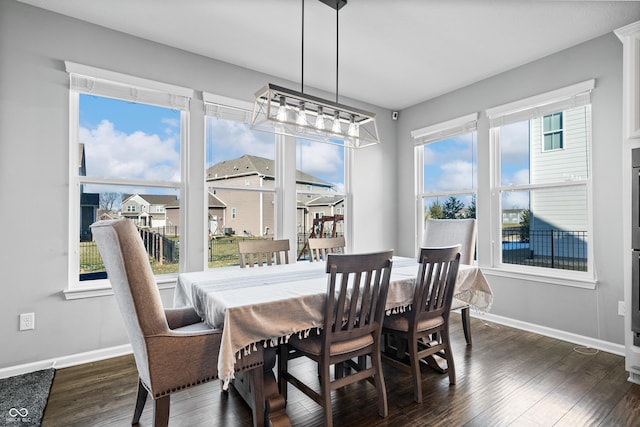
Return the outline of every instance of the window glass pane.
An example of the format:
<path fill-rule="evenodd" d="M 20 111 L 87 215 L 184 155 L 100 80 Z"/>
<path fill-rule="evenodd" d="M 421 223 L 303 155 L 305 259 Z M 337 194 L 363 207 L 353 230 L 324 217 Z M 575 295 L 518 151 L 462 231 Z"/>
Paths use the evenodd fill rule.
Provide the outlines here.
<path fill-rule="evenodd" d="M 587 271 L 587 236 L 587 191 L 586 185 L 522 191 L 502 192 L 502 263 L 514 264 L 570 270 Z"/>
<path fill-rule="evenodd" d="M 473 189 L 477 187 L 476 175 L 477 167 L 476 142 L 476 131 L 439 141 L 424 144 L 424 180 L 423 191 L 429 193 Z"/>
<path fill-rule="evenodd" d="M 84 94 L 79 95 L 79 120 L 78 141 L 80 145 L 81 167 L 80 176 L 155 181 L 180 181 L 180 167 L 181 111 Z"/>
<path fill-rule="evenodd" d="M 95 220 L 125 218 L 134 222 L 140 231 L 147 249 L 154 274 L 177 273 L 179 256 L 179 215 L 179 190 L 175 188 L 161 188 L 146 185 L 149 181 L 175 182 L 178 187 L 181 179 L 181 111 L 80 93 L 78 97 L 78 113 L 77 170 L 80 185 L 79 228 L 79 277 L 81 282 L 106 277 L 104 270 L 91 235 L 90 226 Z M 109 184 L 114 179 L 140 183 L 128 186 Z M 93 183 L 85 182 L 90 177 Z"/>
<path fill-rule="evenodd" d="M 205 120 L 206 130 L 206 183 L 208 202 L 207 210 L 209 247 L 208 252 L 208 264 L 210 268 L 228 265 L 237 265 L 239 261 L 237 247 L 238 240 L 258 238 L 273 238 L 275 218 L 275 138 L 273 134 L 251 130 L 249 125 L 243 122 L 206 116 Z"/>
<path fill-rule="evenodd" d="M 273 134 L 252 130 L 247 123 L 207 116 L 205 120 L 206 126 L 206 180 L 209 185 L 222 186 L 260 188 L 265 186 L 275 188 L 275 138 Z"/>
<path fill-rule="evenodd" d="M 590 133 L 590 105 L 567 110 L 562 113 L 506 125 L 500 128 L 501 182 L 501 186 L 532 184 L 543 184 L 573 180 L 584 180 L 589 177 L 588 160 Z M 565 127 L 559 132 L 544 134 L 542 122 L 548 120 L 552 129 L 555 121 L 561 128 L 563 120 Z"/>
<path fill-rule="evenodd" d="M 475 194 L 467 194 L 445 197 L 447 196 L 423 197 L 423 221 L 430 219 L 453 219 L 476 218 L 476 201 Z"/>
<path fill-rule="evenodd" d="M 297 251 L 303 258 L 307 256 L 306 252 L 301 252 L 308 237 L 328 237 L 344 235 L 345 191 L 344 147 L 337 145 L 310 141 L 298 140 L 296 150 L 297 210 Z"/>
<path fill-rule="evenodd" d="M 153 271 L 156 275 L 174 273 L 178 273 L 179 253 L 179 239 L 180 231 L 175 219 L 179 211 L 179 190 L 174 188 L 136 187 L 99 184 L 82 184 L 80 196 L 80 250 L 79 265 L 81 281 L 106 278 L 106 273 L 91 233 L 90 225 L 97 220 L 126 218 L 136 224 L 145 245 Z"/>

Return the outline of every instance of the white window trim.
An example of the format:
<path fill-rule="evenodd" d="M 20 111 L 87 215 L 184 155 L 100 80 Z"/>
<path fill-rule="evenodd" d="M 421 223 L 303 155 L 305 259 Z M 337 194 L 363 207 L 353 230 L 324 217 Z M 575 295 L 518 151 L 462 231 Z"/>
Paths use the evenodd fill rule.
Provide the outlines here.
<path fill-rule="evenodd" d="M 80 199 L 80 185 L 85 183 L 132 185 L 141 185 L 154 187 L 175 188 L 185 195 L 186 170 L 184 158 L 187 154 L 189 117 L 189 103 L 194 93 L 193 89 L 187 88 L 76 63 L 65 60 L 65 68 L 69 75 L 69 194 L 68 277 L 68 287 L 63 292 L 66 299 L 74 299 L 112 294 L 111 285 L 108 279 L 100 279 L 89 282 L 79 282 L 79 250 L 78 231 L 80 227 L 79 207 Z M 181 110 L 181 182 L 154 181 L 156 182 L 116 179 L 100 179 L 78 175 L 77 166 L 78 155 L 77 151 L 79 119 L 79 101 L 80 93 L 94 94 L 98 96 L 137 102 Z M 177 274 L 168 274 L 155 277 L 160 289 L 175 286 Z"/>
<path fill-rule="evenodd" d="M 501 185 L 499 127 L 508 124 L 541 117 L 551 113 L 582 106 L 591 105 L 591 92 L 595 86 L 595 79 L 586 81 L 531 97 L 494 107 L 486 110 L 490 123 L 490 148 L 492 161 L 491 182 L 491 211 L 500 213 L 491 217 L 491 230 L 492 242 L 491 267 L 482 269 L 493 275 L 581 288 L 594 289 L 598 281 L 595 270 L 592 183 L 591 177 L 583 180 L 574 180 L 544 184 L 532 184 L 506 187 Z M 568 186 L 586 187 L 587 197 L 587 221 L 588 249 L 587 272 L 506 264 L 501 262 L 502 239 L 501 228 L 501 196 L 503 192 L 522 190 L 557 188 Z M 592 127 L 590 128 L 588 145 L 591 154 L 592 148 Z M 592 155 L 588 155 L 588 169 L 592 172 Z"/>
<path fill-rule="evenodd" d="M 415 240 L 414 245 L 416 257 L 418 255 L 422 241 L 422 237 L 424 233 L 423 209 L 424 199 L 430 197 L 442 196 L 445 197 L 471 194 L 475 195 L 477 201 L 477 189 L 466 189 L 453 191 L 424 193 L 424 145 L 431 142 L 434 142 L 472 132 L 477 132 L 477 128 L 478 112 L 470 114 L 431 125 L 411 131 L 411 136 L 414 141 L 414 167 L 415 187 L 414 192 L 415 196 Z"/>

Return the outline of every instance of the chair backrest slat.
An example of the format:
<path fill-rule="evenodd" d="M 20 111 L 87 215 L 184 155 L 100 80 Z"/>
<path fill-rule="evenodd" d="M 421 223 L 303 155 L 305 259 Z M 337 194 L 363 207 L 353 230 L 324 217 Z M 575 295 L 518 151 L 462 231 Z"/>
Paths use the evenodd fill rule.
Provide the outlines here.
<path fill-rule="evenodd" d="M 420 266 L 416 281 L 413 305 L 409 315 L 418 321 L 411 322 L 416 328 L 419 321 L 440 316 L 447 318 L 449 316 L 460 259 L 460 245 L 446 247 L 432 248 L 422 248 L 419 257 Z"/>
<path fill-rule="evenodd" d="M 248 265 L 253 268 L 256 264 L 261 268 L 266 261 L 267 266 L 272 266 L 275 258 L 275 264 L 279 265 L 283 263 L 289 264 L 289 251 L 290 247 L 288 239 L 276 240 L 264 240 L 247 240 L 238 242 L 238 250 L 240 261 L 240 265 L 243 269 Z"/>
<path fill-rule="evenodd" d="M 326 260 L 329 253 L 344 253 L 344 249 L 346 245 L 344 237 L 335 237 L 331 238 L 309 238 L 308 243 L 310 254 L 310 262 Z"/>
<path fill-rule="evenodd" d="M 370 334 L 380 334 L 392 264 L 393 250 L 373 253 L 348 255 L 342 254 L 328 254 L 326 269 L 328 274 L 327 299 L 325 306 L 323 336 L 325 351 L 333 343 Z"/>

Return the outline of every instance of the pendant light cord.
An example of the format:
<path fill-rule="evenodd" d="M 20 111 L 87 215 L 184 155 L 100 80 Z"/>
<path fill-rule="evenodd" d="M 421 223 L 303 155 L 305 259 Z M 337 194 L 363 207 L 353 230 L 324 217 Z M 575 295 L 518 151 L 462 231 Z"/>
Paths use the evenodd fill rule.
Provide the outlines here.
<path fill-rule="evenodd" d="M 301 93 L 304 93 L 304 20 L 305 4 L 305 0 L 302 0 L 302 9 L 301 18 L 302 16 L 301 23 L 302 21 L 301 30 Z"/>
<path fill-rule="evenodd" d="M 338 74 L 339 48 L 339 7 L 336 7 L 336 103 L 338 103 L 338 84 L 339 78 Z"/>

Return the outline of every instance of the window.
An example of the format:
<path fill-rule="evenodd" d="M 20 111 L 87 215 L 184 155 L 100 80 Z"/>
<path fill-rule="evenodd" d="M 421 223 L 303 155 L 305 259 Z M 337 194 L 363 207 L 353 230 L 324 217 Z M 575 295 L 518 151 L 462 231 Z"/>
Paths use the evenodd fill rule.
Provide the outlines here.
<path fill-rule="evenodd" d="M 545 151 L 561 149 L 563 148 L 563 126 L 562 128 L 563 114 L 561 111 L 556 113 L 544 116 L 542 120 L 543 126 L 543 150 Z"/>
<path fill-rule="evenodd" d="M 417 198 L 416 251 L 422 241 L 425 220 L 430 219 L 451 219 L 476 218 L 477 164 L 477 140 L 476 129 L 477 115 L 476 113 L 413 131 L 412 136 L 415 142 L 416 180 Z"/>
<path fill-rule="evenodd" d="M 296 165 L 297 227 L 297 244 L 298 253 L 303 253 L 302 249 L 309 237 L 328 237 L 345 236 L 345 208 L 346 204 L 345 165 L 347 151 L 343 146 L 298 139 L 296 145 Z"/>
<path fill-rule="evenodd" d="M 276 224 L 278 212 L 275 201 L 278 184 L 276 174 L 278 160 L 276 156 L 276 146 L 274 134 L 251 130 L 249 123 L 252 105 L 205 93 L 205 144 L 206 158 L 205 187 L 208 192 L 209 241 L 207 263 L 210 268 L 238 264 L 237 240 L 254 239 L 273 239 L 277 235 Z"/>
<path fill-rule="evenodd" d="M 170 222 L 162 209 L 154 211 L 149 206 L 173 204 L 179 206 L 182 181 L 181 158 L 186 139 L 185 125 L 187 121 L 189 100 L 192 95 L 192 90 L 67 62 L 66 67 L 70 75 L 70 236 L 70 277 L 78 277 L 70 287 L 106 278 L 104 267 L 92 238 L 90 226 L 95 220 L 123 218 L 133 221 L 144 236 L 152 268 L 157 275 L 177 273 L 179 258 L 179 235 L 165 235 L 164 229 Z"/>
<path fill-rule="evenodd" d="M 546 270 L 550 276 L 589 280 L 593 280 L 592 263 L 591 203 L 590 199 L 591 117 L 590 92 L 594 85 L 593 80 L 488 110 L 491 129 L 491 146 L 494 158 L 498 158 L 492 186 L 493 203 L 501 213 L 492 226 L 495 234 L 494 265 L 503 269 L 543 274 Z"/>

